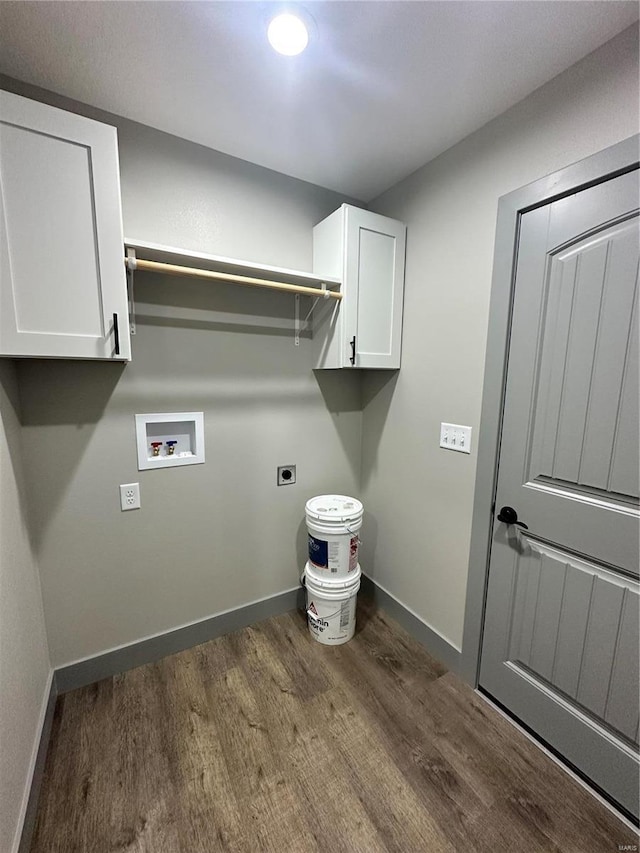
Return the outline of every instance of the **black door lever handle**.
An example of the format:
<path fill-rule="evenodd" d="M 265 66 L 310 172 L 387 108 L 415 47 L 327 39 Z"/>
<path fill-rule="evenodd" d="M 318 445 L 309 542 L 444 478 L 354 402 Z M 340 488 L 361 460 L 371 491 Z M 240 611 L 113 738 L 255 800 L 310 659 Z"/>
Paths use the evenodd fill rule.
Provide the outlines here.
<path fill-rule="evenodd" d="M 515 509 L 509 506 L 505 506 L 500 509 L 501 510 L 497 516 L 497 520 L 509 525 L 516 525 L 528 530 L 528 525 L 518 520 L 517 513 Z"/>

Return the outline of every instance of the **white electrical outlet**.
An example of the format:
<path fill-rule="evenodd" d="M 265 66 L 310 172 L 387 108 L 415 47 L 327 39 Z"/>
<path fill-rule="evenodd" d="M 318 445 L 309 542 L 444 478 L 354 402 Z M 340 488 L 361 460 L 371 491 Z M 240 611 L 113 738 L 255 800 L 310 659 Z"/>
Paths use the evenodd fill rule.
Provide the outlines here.
<path fill-rule="evenodd" d="M 121 484 L 120 487 L 120 494 L 121 510 L 125 511 L 137 509 L 141 508 L 139 483 Z"/>
<path fill-rule="evenodd" d="M 471 436 L 472 428 L 467 426 L 463 426 L 446 423 L 441 423 L 440 440 L 440 447 L 446 449 L 453 450 L 465 453 L 470 453 L 471 445 Z"/>

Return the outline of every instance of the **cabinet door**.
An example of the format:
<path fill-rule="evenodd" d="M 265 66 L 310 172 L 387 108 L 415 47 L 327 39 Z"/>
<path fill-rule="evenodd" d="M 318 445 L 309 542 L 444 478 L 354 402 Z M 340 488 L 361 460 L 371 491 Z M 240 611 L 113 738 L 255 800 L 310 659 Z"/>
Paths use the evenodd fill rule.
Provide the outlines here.
<path fill-rule="evenodd" d="M 129 360 L 130 352 L 116 132 L 115 128 L 5 92 L 0 92 L 0 355 L 15 356 L 90 358 Z"/>
<path fill-rule="evenodd" d="M 346 205 L 345 315 L 343 365 L 349 366 L 355 348 L 354 367 L 391 369 L 400 367 L 406 228 L 404 223 L 367 211 Z"/>

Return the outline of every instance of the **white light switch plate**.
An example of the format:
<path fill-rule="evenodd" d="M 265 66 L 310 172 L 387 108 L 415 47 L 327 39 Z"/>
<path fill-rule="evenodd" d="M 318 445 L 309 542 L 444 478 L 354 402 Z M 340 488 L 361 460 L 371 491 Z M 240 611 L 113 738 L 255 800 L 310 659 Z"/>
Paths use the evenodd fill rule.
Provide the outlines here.
<path fill-rule="evenodd" d="M 446 423 L 441 423 L 440 440 L 440 447 L 445 449 L 454 450 L 459 452 L 470 453 L 471 445 L 471 437 L 472 427 L 457 425 Z"/>

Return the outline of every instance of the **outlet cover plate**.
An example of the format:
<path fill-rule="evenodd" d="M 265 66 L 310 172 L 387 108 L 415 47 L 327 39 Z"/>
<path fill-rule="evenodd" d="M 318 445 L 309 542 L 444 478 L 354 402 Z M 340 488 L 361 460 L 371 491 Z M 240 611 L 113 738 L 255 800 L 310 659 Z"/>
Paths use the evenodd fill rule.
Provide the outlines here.
<path fill-rule="evenodd" d="M 277 470 L 277 484 L 278 486 L 295 484 L 296 480 L 296 465 L 285 465 L 283 466 L 279 466 Z"/>
<path fill-rule="evenodd" d="M 120 493 L 121 511 L 127 511 L 141 508 L 139 483 L 120 484 Z"/>
<path fill-rule="evenodd" d="M 471 450 L 471 438 L 472 428 L 468 426 L 464 426 L 446 423 L 441 423 L 440 438 L 440 447 L 446 449 L 469 454 Z"/>

